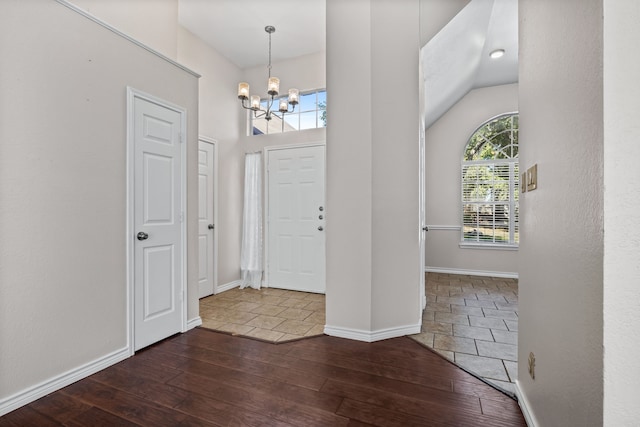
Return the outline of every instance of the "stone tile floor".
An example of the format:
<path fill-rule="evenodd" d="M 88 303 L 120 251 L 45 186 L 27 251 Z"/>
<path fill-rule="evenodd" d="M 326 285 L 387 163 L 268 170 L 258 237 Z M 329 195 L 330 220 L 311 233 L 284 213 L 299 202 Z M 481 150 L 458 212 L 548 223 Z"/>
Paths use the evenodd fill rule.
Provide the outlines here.
<path fill-rule="evenodd" d="M 426 280 L 427 307 L 423 314 L 422 333 L 410 337 L 463 368 L 499 388 L 511 394 L 515 394 L 514 384 L 517 378 L 518 290 L 518 283 L 516 279 L 511 279 L 432 273 L 428 273 Z"/>
<path fill-rule="evenodd" d="M 265 288 L 258 290 L 248 288 L 244 289 L 235 288 L 219 294 L 200 299 L 200 316 L 203 322 L 202 326 L 206 328 L 238 335 L 250 337 L 273 342 L 283 342 L 323 334 L 325 322 L 325 296 L 321 294 L 315 294 L 271 288 Z"/>

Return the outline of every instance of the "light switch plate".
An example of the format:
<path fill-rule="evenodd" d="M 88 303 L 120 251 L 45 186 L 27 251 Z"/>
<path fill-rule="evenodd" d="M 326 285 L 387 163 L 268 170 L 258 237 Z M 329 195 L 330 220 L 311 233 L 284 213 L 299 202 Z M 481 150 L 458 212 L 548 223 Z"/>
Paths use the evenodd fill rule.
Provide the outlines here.
<path fill-rule="evenodd" d="M 533 166 L 528 169 L 526 173 L 527 191 L 532 191 L 536 189 L 537 189 L 537 164 L 534 164 Z"/>

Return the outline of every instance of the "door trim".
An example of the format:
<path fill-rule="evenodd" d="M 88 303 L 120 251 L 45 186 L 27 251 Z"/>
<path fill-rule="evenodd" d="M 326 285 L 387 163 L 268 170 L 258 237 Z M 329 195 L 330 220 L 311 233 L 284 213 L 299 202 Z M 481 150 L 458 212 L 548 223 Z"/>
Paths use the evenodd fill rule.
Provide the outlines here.
<path fill-rule="evenodd" d="M 264 250 L 263 259 L 264 272 L 262 286 L 268 288 L 269 286 L 269 270 L 268 266 L 269 254 L 269 223 L 268 219 L 269 205 L 269 189 L 268 156 L 270 151 L 291 149 L 312 147 L 321 146 L 326 148 L 326 141 L 318 141 L 314 142 L 285 145 L 270 146 L 263 149 L 263 160 L 264 192 L 264 210 L 265 214 L 263 218 L 264 241 L 263 246 Z M 325 189 L 325 207 L 326 205 L 326 156 L 325 158 L 325 175 L 325 181 L 324 185 Z M 325 285 L 325 295 L 326 293 L 326 283 Z"/>
<path fill-rule="evenodd" d="M 181 332 L 185 332 L 187 328 L 187 297 L 186 293 L 187 273 L 186 257 L 187 245 L 186 239 L 187 235 L 187 175 L 186 171 L 187 149 L 187 114 L 186 109 L 147 93 L 143 92 L 127 85 L 126 162 L 126 221 L 125 234 L 126 250 L 126 308 L 127 348 L 130 355 L 134 354 L 135 313 L 134 288 L 135 281 L 134 244 L 135 225 L 134 208 L 134 188 L 135 142 L 134 125 L 135 119 L 134 102 L 136 98 L 142 99 L 179 113 L 181 118 L 180 122 L 181 144 L 180 178 L 181 196 L 181 246 L 180 261 L 182 269 L 180 288 L 181 300 L 180 304 L 181 316 Z"/>
<path fill-rule="evenodd" d="M 214 145 L 213 146 L 214 166 L 213 179 L 213 223 L 215 227 L 213 231 L 213 279 L 213 295 L 218 294 L 218 233 L 219 229 L 218 224 L 218 170 L 219 166 L 218 157 L 218 142 L 212 138 L 200 135 L 197 140 Z"/>

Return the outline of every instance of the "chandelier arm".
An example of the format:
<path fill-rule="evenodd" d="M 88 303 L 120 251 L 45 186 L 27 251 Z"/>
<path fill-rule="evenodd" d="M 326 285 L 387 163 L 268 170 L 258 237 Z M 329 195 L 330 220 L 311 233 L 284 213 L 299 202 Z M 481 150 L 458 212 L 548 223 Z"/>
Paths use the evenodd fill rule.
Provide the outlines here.
<path fill-rule="evenodd" d="M 290 111 L 289 109 L 286 111 L 271 111 L 271 115 L 273 115 L 284 121 L 284 118 L 285 114 L 289 114 L 293 113 L 295 109 L 295 105 L 290 104 L 288 105 L 292 105 L 292 107 Z"/>
<path fill-rule="evenodd" d="M 267 111 L 270 112 L 271 112 L 272 108 L 275 98 L 275 96 L 274 95 L 270 95 L 271 98 L 267 106 Z"/>
<path fill-rule="evenodd" d="M 246 100 L 247 99 L 242 99 L 241 102 L 241 106 L 245 109 L 249 110 L 256 111 L 255 109 L 250 106 L 246 106 L 245 102 Z"/>

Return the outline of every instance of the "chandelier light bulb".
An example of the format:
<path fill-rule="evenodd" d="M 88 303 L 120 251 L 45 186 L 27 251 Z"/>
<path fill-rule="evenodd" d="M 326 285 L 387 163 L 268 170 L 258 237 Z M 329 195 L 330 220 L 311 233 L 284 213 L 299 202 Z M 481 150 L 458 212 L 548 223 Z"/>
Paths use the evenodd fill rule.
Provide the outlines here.
<path fill-rule="evenodd" d="M 299 93 L 298 89 L 293 88 L 288 90 L 288 100 L 289 104 L 296 106 L 299 102 Z"/>
<path fill-rule="evenodd" d="M 287 112 L 288 110 L 288 106 L 287 101 L 285 98 L 281 98 L 279 102 L 279 111 L 283 113 Z"/>
<path fill-rule="evenodd" d="M 268 81 L 268 91 L 267 93 L 272 96 L 277 96 L 279 92 L 279 85 L 280 83 L 278 78 L 276 77 L 270 77 Z"/>
<path fill-rule="evenodd" d="M 260 109 L 260 96 L 256 95 L 252 95 L 251 98 L 251 109 L 258 110 Z"/>
<path fill-rule="evenodd" d="M 242 100 L 247 100 L 249 97 L 249 84 L 245 82 L 241 82 L 238 86 L 238 98 Z"/>

